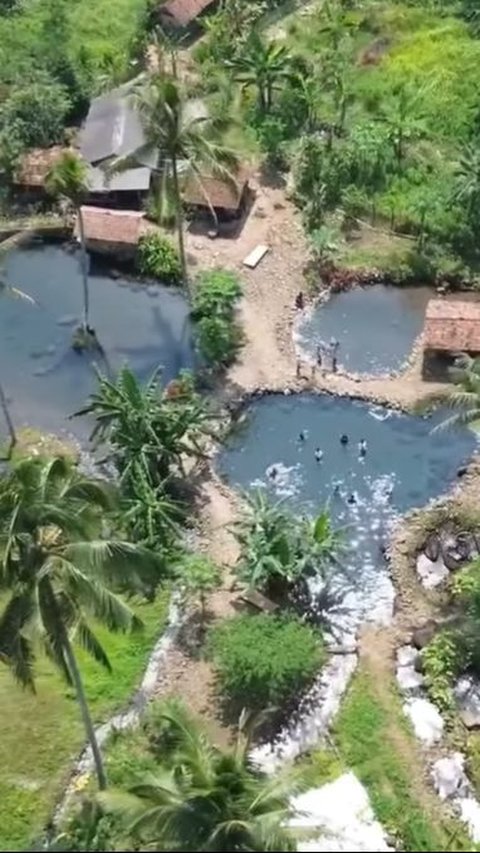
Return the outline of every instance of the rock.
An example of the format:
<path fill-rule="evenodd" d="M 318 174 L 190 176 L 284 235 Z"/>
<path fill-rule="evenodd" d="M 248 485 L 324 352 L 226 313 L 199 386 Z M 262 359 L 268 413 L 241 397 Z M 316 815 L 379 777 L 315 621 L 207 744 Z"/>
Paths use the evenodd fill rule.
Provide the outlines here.
<path fill-rule="evenodd" d="M 473 842 L 476 844 L 480 843 L 480 804 L 472 797 L 466 797 L 458 799 L 458 803 L 462 820 L 467 824 L 469 834 Z"/>
<path fill-rule="evenodd" d="M 467 473 L 468 469 L 468 467 L 466 466 L 462 466 L 457 469 L 457 477 L 462 477 Z"/>
<path fill-rule="evenodd" d="M 424 678 L 422 674 L 416 671 L 413 665 L 409 666 L 399 666 L 396 673 L 397 681 L 402 691 L 407 692 L 419 689 L 424 684 Z"/>
<path fill-rule="evenodd" d="M 454 687 L 454 693 L 458 708 L 460 717 L 465 726 L 469 729 L 480 727 L 480 683 L 472 678 L 468 677 L 461 677 Z"/>
<path fill-rule="evenodd" d="M 397 651 L 397 665 L 400 667 L 413 666 L 418 658 L 418 650 L 411 645 L 406 645 L 401 647 Z"/>
<path fill-rule="evenodd" d="M 159 291 L 157 287 L 153 286 L 149 286 L 147 289 L 147 293 L 149 297 L 155 298 L 159 296 Z"/>
<path fill-rule="evenodd" d="M 109 273 L 110 277 L 113 279 L 119 279 L 121 276 L 121 272 L 115 269 L 111 269 Z"/>
<path fill-rule="evenodd" d="M 414 630 L 412 634 L 412 643 L 416 649 L 421 650 L 427 645 L 428 645 L 435 635 L 438 627 L 436 621 L 431 619 L 426 622 L 421 626 Z"/>
<path fill-rule="evenodd" d="M 433 765 L 431 773 L 435 788 L 441 799 L 446 799 L 458 795 L 465 795 L 469 789 L 468 781 L 464 771 L 464 766 L 465 758 L 460 752 L 456 752 L 449 756 L 438 760 Z"/>
<path fill-rule="evenodd" d="M 435 562 L 429 559 L 425 554 L 422 553 L 417 556 L 416 569 L 424 587 L 428 589 L 435 588 L 444 582 L 449 577 L 449 572 L 441 557 Z"/>
<path fill-rule="evenodd" d="M 433 562 L 437 561 L 440 555 L 440 539 L 437 533 L 433 533 L 428 536 L 424 547 L 424 551 L 427 557 Z"/>
<path fill-rule="evenodd" d="M 437 742 L 441 739 L 444 727 L 444 723 L 437 708 L 428 700 L 421 698 L 409 698 L 403 706 L 404 713 L 410 718 L 415 734 L 422 743 L 429 746 Z"/>

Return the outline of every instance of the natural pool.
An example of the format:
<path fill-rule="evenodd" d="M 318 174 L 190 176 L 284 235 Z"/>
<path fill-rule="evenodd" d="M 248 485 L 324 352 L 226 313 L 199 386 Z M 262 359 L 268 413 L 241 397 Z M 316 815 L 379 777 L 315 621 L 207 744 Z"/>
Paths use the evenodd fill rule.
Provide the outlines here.
<path fill-rule="evenodd" d="M 399 369 L 407 360 L 415 340 L 422 330 L 427 302 L 435 294 L 432 289 L 425 287 L 396 287 L 380 284 L 367 287 L 356 287 L 351 290 L 334 294 L 324 303 L 319 305 L 300 319 L 297 329 L 297 343 L 301 351 L 307 353 L 310 358 L 315 358 L 317 345 L 320 341 L 328 343 L 333 336 L 339 343 L 338 358 L 339 366 L 349 372 L 376 375 L 386 374 Z"/>
<path fill-rule="evenodd" d="M 80 320 L 82 308 L 82 292 L 78 255 L 66 251 L 59 245 L 34 244 L 8 253 L 5 268 L 7 281 L 29 294 L 37 304 L 33 306 L 20 300 L 4 298 L 0 305 L 0 373 L 16 422 L 57 431 L 66 428 L 84 437 L 89 427 L 78 419 L 67 421 L 69 415 L 83 405 L 96 384 L 92 361 L 102 368 L 101 359 L 75 353 L 70 347 L 72 332 Z M 183 295 L 177 290 L 159 285 L 140 285 L 125 278 L 113 279 L 92 266 L 90 280 L 90 318 L 113 371 L 127 361 L 140 379 L 146 378 L 159 365 L 163 365 L 165 382 L 177 375 L 180 369 L 194 366 L 194 355 L 188 305 Z"/>
<path fill-rule="evenodd" d="M 333 518 L 338 526 L 344 526 L 348 550 L 334 569 L 328 585 L 328 599 L 322 584 L 313 584 L 310 591 L 318 608 L 327 606 L 329 624 L 342 633 L 351 634 L 361 620 L 388 621 L 393 605 L 393 589 L 382 552 L 392 523 L 399 513 L 424 504 L 444 492 L 456 478 L 458 468 L 468 460 L 477 444 L 473 433 L 466 429 L 430 434 L 440 415 L 426 418 L 401 413 L 365 402 L 325 395 L 307 395 L 270 395 L 252 402 L 248 409 L 246 422 L 233 432 L 219 458 L 219 470 L 232 485 L 249 489 L 256 486 L 268 489 L 273 498 L 286 498 L 294 510 L 314 514 L 328 501 Z M 359 456 L 358 442 L 363 439 L 368 443 L 364 458 Z M 275 482 L 268 475 L 272 465 L 278 470 Z M 316 447 L 323 451 L 322 461 L 315 461 Z M 339 443 L 342 433 L 350 437 L 346 446 Z M 349 505 L 348 497 L 353 494 L 356 502 Z M 306 436 L 304 442 L 298 439 L 302 430 Z"/>

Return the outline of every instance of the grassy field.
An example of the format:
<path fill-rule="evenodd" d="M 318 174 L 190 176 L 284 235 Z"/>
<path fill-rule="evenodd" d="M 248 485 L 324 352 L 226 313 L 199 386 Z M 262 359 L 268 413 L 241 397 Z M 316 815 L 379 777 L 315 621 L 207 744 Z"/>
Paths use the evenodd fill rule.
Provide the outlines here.
<path fill-rule="evenodd" d="M 0 669 L 0 716 L 2 723 L 0 745 L 0 764 L 2 771 L 0 782 L 0 850 L 24 850 L 44 826 L 60 793 L 74 758 L 85 741 L 77 705 L 72 694 L 46 660 L 39 660 L 38 665 L 37 693 L 34 697 L 17 686 L 4 668 Z M 111 676 L 82 653 L 78 653 L 92 712 L 97 721 L 102 721 L 126 702 L 140 680 L 149 653 L 156 639 L 163 630 L 168 608 L 169 593 L 164 591 L 153 604 L 139 603 L 134 608 L 144 622 L 144 631 L 136 636 L 113 635 L 99 628 L 98 633 L 108 652 L 114 670 Z"/>
<path fill-rule="evenodd" d="M 81 65 L 81 74 L 98 80 L 99 76 L 106 76 L 115 80 L 128 76 L 133 49 L 137 37 L 142 34 L 148 0 L 22 0 L 21 11 L 0 17 L 0 80 L 12 81 L 32 72 L 32 65 L 48 69 L 50 56 L 60 47 L 54 43 L 56 34 L 52 30 L 52 21 L 58 28 L 63 15 L 68 33 L 67 53 L 77 70 Z"/>
<path fill-rule="evenodd" d="M 422 779 L 423 770 L 416 743 L 401 709 L 401 704 L 394 685 L 383 685 L 381 696 L 373 677 L 361 669 L 354 679 L 335 724 L 334 738 L 342 760 L 352 769 L 367 788 L 375 814 L 386 829 L 400 842 L 399 848 L 409 851 L 464 850 L 473 849 L 460 824 L 445 819 L 444 808 Z"/>

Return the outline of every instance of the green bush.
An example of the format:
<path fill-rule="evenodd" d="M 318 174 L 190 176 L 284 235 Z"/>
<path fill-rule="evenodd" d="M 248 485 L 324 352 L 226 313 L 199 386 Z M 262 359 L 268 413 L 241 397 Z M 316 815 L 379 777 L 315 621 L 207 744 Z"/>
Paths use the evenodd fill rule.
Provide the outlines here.
<path fill-rule="evenodd" d="M 241 294 L 241 286 L 236 274 L 227 270 L 218 269 L 204 272 L 198 277 L 192 303 L 192 316 L 197 324 L 197 345 L 202 356 L 210 366 L 225 366 L 233 361 L 238 350 L 241 345 L 242 335 L 240 328 L 235 320 L 235 305 Z"/>
<path fill-rule="evenodd" d="M 450 711 L 454 709 L 454 701 L 452 686 L 455 676 L 459 675 L 461 655 L 458 633 L 450 631 L 440 631 L 422 651 L 421 656 L 426 685 L 430 696 L 442 711 Z"/>
<path fill-rule="evenodd" d="M 12 87 L 8 97 L 1 106 L 0 113 L 0 124 L 3 131 L 18 139 L 22 146 L 26 148 L 35 147 L 46 147 L 62 140 L 66 118 L 71 108 L 71 104 L 66 88 L 52 80 L 48 74 L 39 74 L 34 79 Z"/>
<path fill-rule="evenodd" d="M 276 705 L 289 699 L 309 684 L 326 658 L 320 637 L 313 629 L 294 618 L 261 615 L 242 615 L 226 620 L 211 630 L 209 641 L 209 648 L 222 690 L 227 697 L 253 707 L 264 707 L 269 704 Z"/>
<path fill-rule="evenodd" d="M 139 271 L 142 275 L 149 276 L 160 279 L 167 284 L 173 284 L 179 282 L 181 275 L 181 268 L 179 256 L 177 250 L 167 238 L 158 233 L 153 232 L 143 236 L 139 242 L 137 259 L 137 263 Z"/>
<path fill-rule="evenodd" d="M 233 314 L 235 305 L 241 294 L 241 288 L 239 280 L 236 274 L 230 271 L 221 269 L 214 269 L 200 274 L 197 280 L 192 305 L 192 316 L 198 320 L 204 317 L 210 317 L 214 314 L 219 314 L 225 317 L 229 317 Z"/>

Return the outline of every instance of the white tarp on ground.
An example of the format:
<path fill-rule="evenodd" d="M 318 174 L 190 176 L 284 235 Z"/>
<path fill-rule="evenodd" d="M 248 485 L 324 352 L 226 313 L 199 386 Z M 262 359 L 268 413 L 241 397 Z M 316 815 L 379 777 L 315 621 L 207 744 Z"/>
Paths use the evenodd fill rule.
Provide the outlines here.
<path fill-rule="evenodd" d="M 342 853 L 348 851 L 389 851 L 393 849 L 388 845 L 386 835 L 380 823 L 375 819 L 366 790 L 353 773 L 347 772 L 334 781 L 319 788 L 310 790 L 296 797 L 293 803 L 299 814 L 292 822 L 292 826 L 299 827 L 306 830 L 306 840 L 300 841 L 297 846 L 298 851 L 326 853 Z"/>

